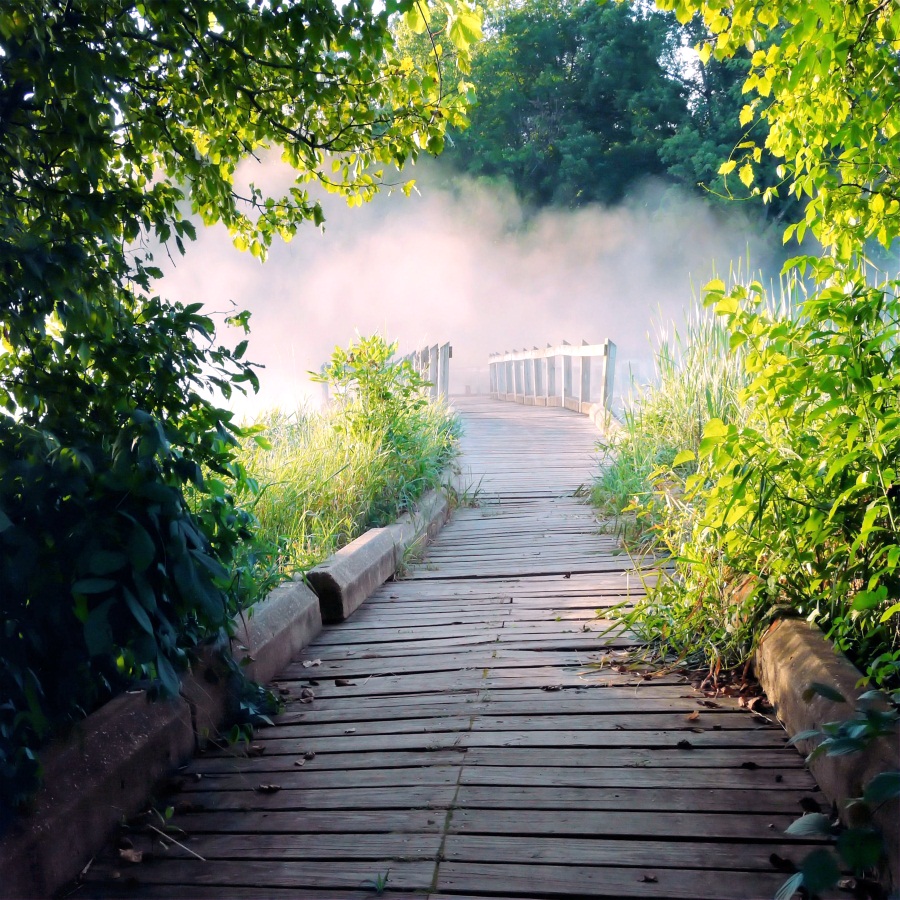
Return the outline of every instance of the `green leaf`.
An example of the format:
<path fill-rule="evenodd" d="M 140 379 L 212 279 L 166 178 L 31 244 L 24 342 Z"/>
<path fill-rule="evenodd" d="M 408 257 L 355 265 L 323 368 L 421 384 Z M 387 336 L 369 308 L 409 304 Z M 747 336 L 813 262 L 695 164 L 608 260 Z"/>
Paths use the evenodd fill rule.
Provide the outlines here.
<path fill-rule="evenodd" d="M 833 853 L 824 847 L 811 851 L 804 859 L 801 868 L 803 879 L 803 884 L 814 896 L 834 887 L 840 877 L 840 869 Z"/>
<path fill-rule="evenodd" d="M 676 455 L 672 464 L 674 468 L 689 462 L 695 461 L 696 457 L 694 452 L 691 450 L 683 450 Z"/>
<path fill-rule="evenodd" d="M 104 578 L 84 578 L 74 582 L 71 589 L 73 594 L 92 594 L 103 593 L 112 589 L 117 585 L 116 581 Z"/>
<path fill-rule="evenodd" d="M 791 900 L 800 889 L 803 884 L 803 873 L 799 872 L 790 876 L 780 887 L 774 896 L 774 900 Z"/>
<path fill-rule="evenodd" d="M 877 774 L 866 786 L 863 797 L 866 803 L 877 806 L 889 800 L 900 797 L 900 771 L 889 771 Z"/>
<path fill-rule="evenodd" d="M 820 813 L 809 813 L 794 821 L 784 832 L 796 836 L 803 836 L 807 837 L 816 836 L 825 836 L 830 835 L 832 826 L 829 817 Z"/>
<path fill-rule="evenodd" d="M 820 696 L 833 702 L 838 702 L 842 703 L 846 702 L 846 698 L 836 689 L 832 686 L 818 682 L 811 682 L 802 694 L 803 700 L 808 703 L 816 696 Z"/>

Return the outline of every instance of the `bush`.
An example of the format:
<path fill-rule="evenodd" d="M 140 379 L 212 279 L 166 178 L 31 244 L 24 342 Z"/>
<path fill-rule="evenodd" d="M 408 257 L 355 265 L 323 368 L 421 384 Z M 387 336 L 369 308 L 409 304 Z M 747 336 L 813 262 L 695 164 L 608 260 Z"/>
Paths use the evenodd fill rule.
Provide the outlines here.
<path fill-rule="evenodd" d="M 734 665 L 745 659 L 773 608 L 783 607 L 820 624 L 839 647 L 848 652 L 876 684 L 896 684 L 900 662 L 900 547 L 897 528 L 900 498 L 896 461 L 900 455 L 900 306 L 896 281 L 870 286 L 862 272 L 839 270 L 826 261 L 806 260 L 819 287 L 793 316 L 768 310 L 766 291 L 756 282 L 727 291 L 721 281 L 708 285 L 706 299 L 728 324 L 730 346 L 740 348 L 748 384 L 741 395 L 745 413 L 735 421 L 711 418 L 695 451 L 689 448 L 675 457 L 672 466 L 651 475 L 654 496 L 642 504 L 642 512 L 652 518 L 657 546 L 672 555 L 674 569 L 625 620 L 646 635 L 660 637 L 669 652 L 718 665 Z M 678 466 L 696 466 L 688 475 Z"/>

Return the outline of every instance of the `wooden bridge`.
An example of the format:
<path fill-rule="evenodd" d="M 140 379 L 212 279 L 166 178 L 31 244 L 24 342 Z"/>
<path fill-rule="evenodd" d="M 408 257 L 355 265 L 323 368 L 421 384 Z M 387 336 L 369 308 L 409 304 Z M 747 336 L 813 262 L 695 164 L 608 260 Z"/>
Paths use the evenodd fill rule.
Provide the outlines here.
<path fill-rule="evenodd" d="M 800 860 L 807 849 L 782 834 L 816 786 L 779 727 L 730 698 L 704 696 L 679 675 L 646 678 L 624 666 L 627 637 L 602 638 L 602 609 L 643 592 L 642 579 L 577 494 L 591 479 L 596 431 L 587 419 L 565 409 L 515 406 L 475 397 L 454 400 L 464 420 L 463 502 L 425 557 L 380 590 L 345 623 L 329 627 L 278 679 L 288 706 L 273 728 L 260 730 L 249 751 L 214 751 L 198 759 L 183 773 L 173 804 L 176 845 L 135 836 L 133 849 L 153 852 L 136 865 L 111 857 L 94 863 L 76 897 L 291 898 L 295 900 L 348 900 L 379 894 L 408 898 L 771 898 L 784 879 L 784 859 Z"/>

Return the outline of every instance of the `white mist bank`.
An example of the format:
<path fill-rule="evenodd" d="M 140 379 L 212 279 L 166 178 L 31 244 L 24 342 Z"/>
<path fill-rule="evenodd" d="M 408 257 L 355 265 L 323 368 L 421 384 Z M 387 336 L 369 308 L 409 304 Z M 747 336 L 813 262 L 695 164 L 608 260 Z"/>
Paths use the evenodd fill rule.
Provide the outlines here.
<path fill-rule="evenodd" d="M 649 370 L 651 351 L 648 335 L 652 321 L 680 320 L 696 289 L 741 257 L 765 269 L 776 252 L 737 215 L 725 219 L 695 199 L 668 193 L 662 201 L 652 186 L 614 210 L 592 207 L 572 212 L 546 210 L 528 218 L 511 194 L 462 179 L 441 187 L 434 174 L 420 182 L 421 196 L 383 195 L 361 208 L 348 209 L 335 199 L 325 206 L 327 221 L 324 234 L 310 225 L 289 244 L 274 244 L 265 265 L 234 248 L 224 227 L 200 228 L 185 257 L 169 260 L 158 254 L 165 276 L 160 293 L 174 300 L 203 302 L 208 311 L 226 311 L 229 303 L 252 312 L 249 358 L 263 365 L 260 395 L 231 403 L 244 416 L 275 405 L 289 408 L 321 394 L 306 374 L 326 360 L 335 345 L 348 345 L 356 335 L 378 332 L 400 343 L 400 353 L 448 340 L 453 346 L 451 391 L 486 390 L 488 353 L 548 344 L 613 341 L 618 345 L 617 393 L 626 389 L 629 369 L 642 378 Z M 256 181 L 276 181 L 284 177 L 274 163 L 262 163 Z"/>

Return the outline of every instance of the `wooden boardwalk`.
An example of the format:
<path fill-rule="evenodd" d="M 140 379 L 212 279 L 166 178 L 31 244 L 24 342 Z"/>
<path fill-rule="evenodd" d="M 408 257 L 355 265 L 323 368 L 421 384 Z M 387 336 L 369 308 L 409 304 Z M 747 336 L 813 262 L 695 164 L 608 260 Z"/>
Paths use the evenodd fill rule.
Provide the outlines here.
<path fill-rule="evenodd" d="M 782 834 L 815 785 L 781 730 L 725 697 L 710 701 L 677 676 L 646 680 L 621 666 L 626 639 L 601 640 L 597 610 L 642 592 L 642 582 L 574 492 L 590 479 L 595 432 L 587 419 L 571 413 L 466 398 L 458 404 L 465 421 L 463 476 L 479 505 L 458 509 L 426 557 L 401 580 L 386 584 L 347 622 L 328 628 L 278 680 L 289 703 L 274 727 L 260 731 L 249 754 L 209 752 L 189 766 L 174 797 L 176 837 L 189 850 L 155 844 L 153 858 L 136 865 L 108 859 L 96 862 L 77 896 L 330 899 L 371 897 L 386 875 L 385 896 L 412 898 L 771 898 L 786 876 L 773 867 L 772 854 L 797 860 L 808 850 Z M 149 839 L 138 837 L 137 849 L 151 849 Z"/>

